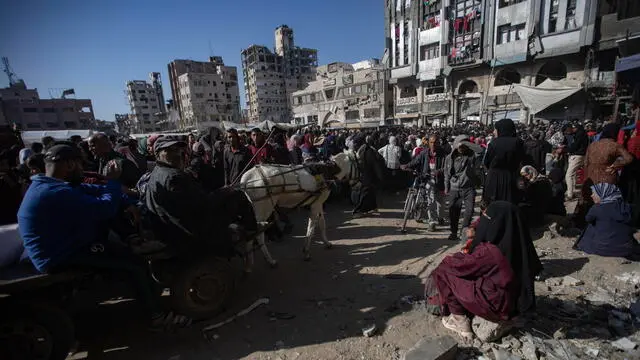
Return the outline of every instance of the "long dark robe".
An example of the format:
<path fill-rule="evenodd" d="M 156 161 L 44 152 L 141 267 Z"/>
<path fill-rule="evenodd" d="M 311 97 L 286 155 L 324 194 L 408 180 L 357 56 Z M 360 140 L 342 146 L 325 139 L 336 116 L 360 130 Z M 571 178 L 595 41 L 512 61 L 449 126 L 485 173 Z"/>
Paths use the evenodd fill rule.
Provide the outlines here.
<path fill-rule="evenodd" d="M 526 158 L 525 165 L 530 165 L 543 174 L 545 173 L 545 167 L 546 154 L 552 152 L 552 146 L 548 142 L 544 140 L 530 139 L 524 143 Z"/>
<path fill-rule="evenodd" d="M 360 187 L 358 201 L 354 209 L 353 213 L 361 213 L 371 211 L 377 209 L 377 203 L 375 187 L 383 180 L 383 171 L 378 161 L 376 150 L 365 144 L 360 147 L 358 151 L 360 176 Z"/>
<path fill-rule="evenodd" d="M 475 247 L 474 251 L 470 254 L 458 253 L 446 257 L 432 273 L 428 282 L 433 281 L 437 289 L 437 295 L 427 300 L 431 305 L 435 299 L 440 306 L 442 316 L 452 313 L 458 315 L 464 315 L 468 312 L 493 322 L 497 322 L 509 319 L 513 312 L 515 295 L 515 276 L 508 261 L 497 246 L 485 242 Z"/>
<path fill-rule="evenodd" d="M 502 200 L 517 203 L 519 199 L 519 194 L 517 184 L 520 166 L 524 157 L 524 150 L 523 143 L 519 138 L 506 136 L 494 139 L 488 146 L 484 161 L 484 165 L 488 169 L 488 173 L 483 194 L 484 201 L 490 202 Z"/>
<path fill-rule="evenodd" d="M 549 211 L 552 195 L 552 189 L 550 181 L 545 177 L 541 177 L 528 184 L 524 192 L 523 202 L 520 207 L 530 226 L 536 226 L 541 225 L 544 221 L 544 215 L 550 212 Z"/>
<path fill-rule="evenodd" d="M 509 202 L 503 201 L 492 202 L 480 220 L 471 247 L 472 249 L 479 244 L 485 242 L 496 245 L 509 262 L 515 275 L 515 303 L 514 314 L 526 312 L 535 308 L 535 297 L 534 284 L 535 276 L 539 274 L 542 269 L 542 265 L 535 250 L 528 225 L 517 206 Z"/>

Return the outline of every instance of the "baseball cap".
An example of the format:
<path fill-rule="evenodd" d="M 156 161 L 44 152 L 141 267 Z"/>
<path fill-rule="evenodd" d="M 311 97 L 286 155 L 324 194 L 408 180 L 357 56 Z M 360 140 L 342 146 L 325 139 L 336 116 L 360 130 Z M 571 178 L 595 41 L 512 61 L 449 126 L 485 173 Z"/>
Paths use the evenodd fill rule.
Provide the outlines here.
<path fill-rule="evenodd" d="M 52 163 L 62 161 L 74 160 L 83 159 L 79 147 L 73 146 L 66 144 L 59 144 L 51 147 L 47 150 L 44 156 L 44 161 L 48 163 Z"/>
<path fill-rule="evenodd" d="M 154 146 L 154 152 L 156 153 L 161 150 L 166 149 L 172 146 L 177 145 L 186 147 L 187 143 L 176 136 L 162 136 L 155 141 Z"/>

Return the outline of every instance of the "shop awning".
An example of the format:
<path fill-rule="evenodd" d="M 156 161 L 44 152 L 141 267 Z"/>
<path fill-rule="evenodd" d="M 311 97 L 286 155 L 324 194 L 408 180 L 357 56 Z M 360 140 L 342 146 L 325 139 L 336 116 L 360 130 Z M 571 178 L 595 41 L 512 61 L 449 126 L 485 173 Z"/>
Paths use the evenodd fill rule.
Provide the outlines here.
<path fill-rule="evenodd" d="M 417 113 L 412 113 L 408 114 L 396 114 L 396 116 L 395 117 L 399 119 L 410 118 L 415 118 L 419 117 L 419 114 Z"/>
<path fill-rule="evenodd" d="M 635 54 L 637 55 L 634 55 L 618 59 L 616 62 L 615 67 L 615 71 L 617 72 L 621 72 L 640 68 L 640 54 Z"/>
<path fill-rule="evenodd" d="M 536 87 L 520 85 L 514 85 L 514 89 L 519 96 L 522 102 L 529 110 L 533 115 L 569 97 L 583 89 L 579 84 L 566 81 L 556 81 L 548 79 Z"/>

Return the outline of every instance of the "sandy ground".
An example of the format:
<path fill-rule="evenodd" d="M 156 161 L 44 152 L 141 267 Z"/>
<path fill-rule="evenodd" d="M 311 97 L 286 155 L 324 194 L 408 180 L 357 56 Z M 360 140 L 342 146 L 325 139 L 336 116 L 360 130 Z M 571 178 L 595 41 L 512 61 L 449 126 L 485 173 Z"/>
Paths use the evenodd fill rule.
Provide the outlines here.
<path fill-rule="evenodd" d="M 423 291 L 422 280 L 439 261 L 446 251 L 453 251 L 456 245 L 446 239 L 449 231 L 443 226 L 434 233 L 427 232 L 423 225 L 410 221 L 408 235 L 398 232 L 404 193 L 383 195 L 379 200 L 380 212 L 367 218 L 351 219 L 348 204 L 329 203 L 326 209 L 329 238 L 335 246 L 329 251 L 316 242 L 312 248 L 312 260 L 304 263 L 301 250 L 306 221 L 302 210 L 291 215 L 295 227 L 292 235 L 283 242 L 269 244 L 272 253 L 280 262 L 279 268 L 271 270 L 258 253 L 254 274 L 240 282 L 232 306 L 219 317 L 173 334 L 157 334 L 148 332 L 141 321 L 137 321 L 139 311 L 134 302 L 124 302 L 77 310 L 76 315 L 79 349 L 72 359 L 163 359 L 178 360 L 201 359 L 213 360 L 242 359 L 304 360 L 323 359 L 397 359 L 423 337 L 451 334 L 441 326 L 439 318 L 429 315 L 419 306 L 395 306 L 402 297 L 409 295 L 420 296 Z M 549 236 L 538 230 L 536 244 L 545 266 L 545 276 L 549 278 L 571 275 L 585 283 L 578 286 L 555 285 L 542 281 L 537 283 L 539 314 L 518 336 L 529 333 L 540 338 L 551 337 L 559 330 L 569 328 L 566 338 L 581 345 L 602 348 L 600 353 L 611 359 L 636 358 L 633 354 L 613 351 L 607 343 L 623 335 L 640 344 L 637 328 L 622 334 L 607 333 L 607 312 L 611 305 L 601 315 L 596 308 L 585 308 L 583 312 L 594 316 L 580 316 L 585 297 L 601 288 L 623 307 L 637 293 L 639 284 L 635 284 L 634 271 L 640 276 L 640 265 L 616 259 L 592 257 L 570 249 L 574 239 Z M 270 303 L 237 320 L 203 336 L 201 329 L 208 324 L 223 320 L 262 297 L 270 298 Z M 489 345 L 477 342 L 459 343 L 471 353 L 489 349 Z M 362 329 L 374 324 L 378 327 L 376 336 L 368 338 L 362 335 Z M 564 306 L 573 310 L 555 314 Z M 398 278 L 388 274 L 409 275 Z"/>

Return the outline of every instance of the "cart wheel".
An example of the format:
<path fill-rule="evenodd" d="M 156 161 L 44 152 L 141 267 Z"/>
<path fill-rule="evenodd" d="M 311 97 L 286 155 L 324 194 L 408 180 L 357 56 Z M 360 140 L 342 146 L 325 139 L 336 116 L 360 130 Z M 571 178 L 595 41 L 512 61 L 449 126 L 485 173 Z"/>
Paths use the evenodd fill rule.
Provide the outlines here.
<path fill-rule="evenodd" d="M 235 286 L 235 279 L 232 267 L 227 260 L 218 258 L 204 258 L 181 268 L 174 278 L 171 287 L 171 297 L 173 306 L 176 312 L 196 320 L 210 318 L 220 313 L 230 299 Z"/>
<path fill-rule="evenodd" d="M 0 319 L 0 358 L 11 360 L 25 359 L 44 360 L 62 360 L 66 359 L 75 340 L 73 323 L 69 316 L 62 310 L 54 306 L 43 304 L 28 304 L 10 308 Z"/>

